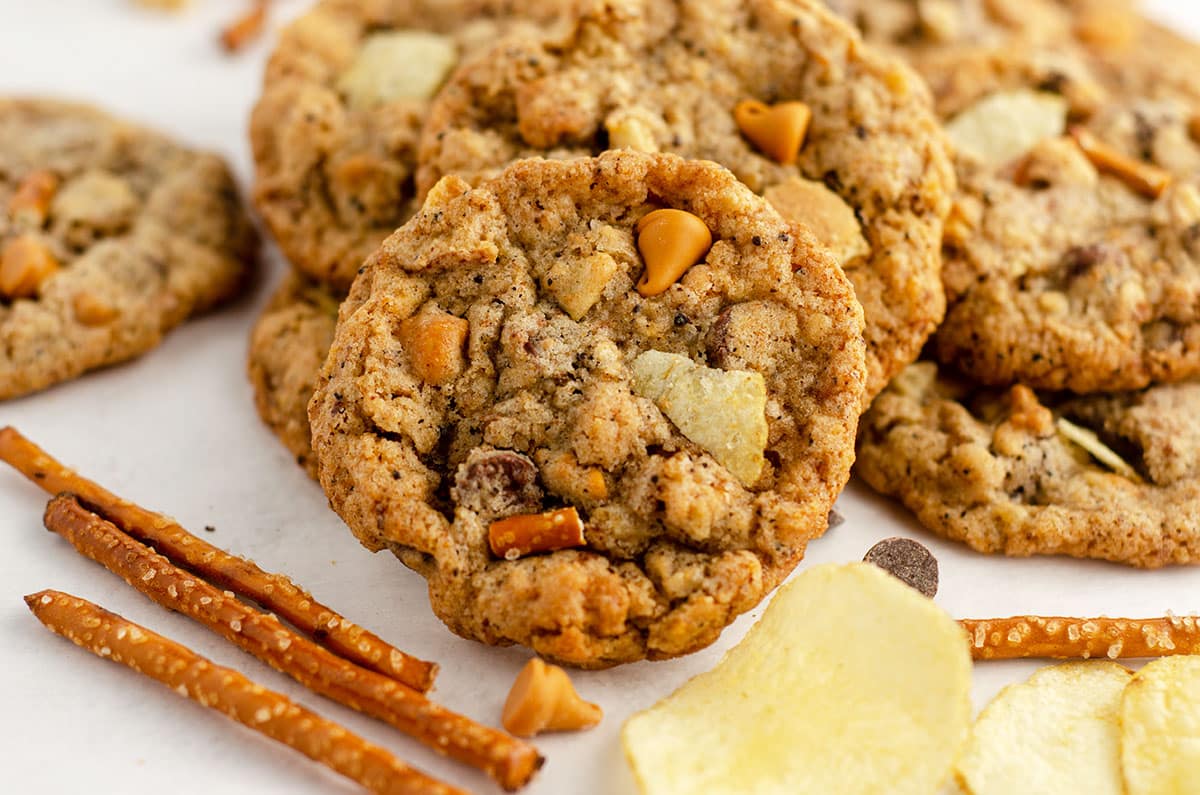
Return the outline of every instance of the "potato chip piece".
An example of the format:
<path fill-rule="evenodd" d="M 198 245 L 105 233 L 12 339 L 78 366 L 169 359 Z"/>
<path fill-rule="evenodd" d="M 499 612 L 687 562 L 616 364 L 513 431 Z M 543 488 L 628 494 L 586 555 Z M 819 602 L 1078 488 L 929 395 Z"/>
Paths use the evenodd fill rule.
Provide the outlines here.
<path fill-rule="evenodd" d="M 1180 656 L 1160 659 L 1150 663 L 1137 673 L 1125 691 L 1121 706 L 1121 762 L 1127 795 L 1184 795 L 1200 791 L 1200 656 Z"/>
<path fill-rule="evenodd" d="M 960 152 L 994 166 L 1003 165 L 1026 153 L 1036 144 L 1044 139 L 1061 136 L 1065 133 L 1068 109 L 1067 101 L 1058 95 L 1027 90 L 992 93 L 965 110 L 946 125 L 946 131 Z"/>
<path fill-rule="evenodd" d="M 797 177 L 792 178 L 768 189 L 763 195 L 785 219 L 804 225 L 834 254 L 840 264 L 844 266 L 871 253 L 871 248 L 863 234 L 861 225 L 855 212 L 841 197 L 821 183 Z"/>
<path fill-rule="evenodd" d="M 1039 670 L 1025 682 L 1005 688 L 981 713 L 955 769 L 960 783 L 971 795 L 1012 795 L 1016 793 L 1088 793 L 1092 795 L 1122 795 L 1119 755 L 1121 695 L 1133 672 L 1113 662 L 1095 661 L 1067 663 Z"/>
<path fill-rule="evenodd" d="M 1115 473 L 1139 483 L 1144 482 L 1140 474 L 1114 451 L 1103 442 L 1095 432 L 1075 424 L 1060 416 L 1056 421 L 1056 430 L 1061 437 L 1081 448 L 1103 465 Z"/>
<path fill-rule="evenodd" d="M 600 299 L 609 282 L 619 269 L 619 265 L 613 257 L 604 252 L 597 252 L 585 258 L 564 258 L 556 260 L 547 273 L 545 288 L 573 320 L 580 321 Z"/>
<path fill-rule="evenodd" d="M 354 62 L 340 77 L 338 87 L 353 109 L 368 109 L 402 99 L 430 99 L 459 60 L 457 48 L 451 39 L 431 32 L 408 30 L 372 33 L 365 40 Z"/>
<path fill-rule="evenodd" d="M 934 603 L 871 564 L 823 565 L 805 571 L 781 589 L 756 625 L 714 670 L 696 677 L 655 706 L 630 718 L 623 728 L 623 746 L 643 793 L 650 795 L 836 793 L 840 795 L 931 795 L 945 781 L 969 727 L 971 665 L 965 632 Z"/>
<path fill-rule="evenodd" d="M 685 356 L 657 351 L 647 351 L 635 359 L 632 365 L 635 392 L 653 401 L 687 438 L 707 451 L 745 485 L 754 483 L 761 474 L 768 433 L 765 411 L 767 397 L 765 379 L 757 372 L 713 369 L 697 364 Z"/>

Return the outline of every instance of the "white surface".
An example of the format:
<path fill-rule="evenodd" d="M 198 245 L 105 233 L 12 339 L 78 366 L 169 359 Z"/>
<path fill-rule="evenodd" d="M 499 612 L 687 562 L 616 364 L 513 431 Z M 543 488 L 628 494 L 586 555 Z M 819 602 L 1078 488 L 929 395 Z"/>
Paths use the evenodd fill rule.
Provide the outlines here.
<path fill-rule="evenodd" d="M 358 546 L 313 485 L 257 420 L 243 366 L 247 332 L 268 288 L 261 284 L 253 295 L 214 316 L 189 324 L 140 361 L 88 377 L 27 399 L 0 404 L 0 425 L 14 424 L 53 454 L 122 495 L 172 514 L 193 530 L 215 525 L 208 539 L 294 578 L 344 614 L 419 656 L 442 663 L 436 699 L 483 722 L 496 722 L 505 693 L 528 653 L 518 649 L 491 649 L 456 638 L 429 612 L 422 580 L 386 555 L 373 556 Z M 415 765 L 475 792 L 499 792 L 483 777 L 438 757 L 381 724 L 317 697 L 182 617 L 166 613 L 40 527 L 45 495 L 5 469 L 0 484 L 0 791 L 18 793 L 122 792 L 327 793 L 358 791 L 338 776 L 122 668 L 106 663 L 52 636 L 28 614 L 20 596 L 50 586 L 88 598 L 236 668 L 392 749 Z M 213 43 L 216 27 L 248 4 L 237 0 L 206 0 L 183 16 L 135 11 L 128 0 L 0 0 L 0 93 L 56 94 L 88 99 L 230 156 L 244 182 L 251 173 L 245 131 L 267 47 L 262 44 L 233 59 L 219 54 Z M 1112 565 L 1064 560 L 1010 560 L 978 556 L 923 532 L 904 512 L 854 484 L 840 502 L 847 523 L 811 546 L 806 563 L 858 560 L 875 541 L 900 532 L 932 547 L 942 564 L 940 604 L 957 617 L 1025 613 L 1154 615 L 1199 609 L 1200 570 L 1134 571 Z M 538 743 L 549 761 L 530 793 L 631 793 L 617 737 L 624 717 L 668 693 L 691 675 L 711 667 L 753 620 L 740 620 L 713 648 L 685 659 L 574 676 L 580 690 L 607 711 L 603 726 L 587 734 L 544 738 Z M 977 666 L 975 694 L 978 705 L 1038 667 L 1033 662 Z M 1163 1 L 1154 4 L 1165 16 L 1200 30 L 1200 7 Z M 273 284 L 282 265 L 272 250 L 265 285 Z M 300 7 L 294 0 L 281 4 L 291 14 Z"/>

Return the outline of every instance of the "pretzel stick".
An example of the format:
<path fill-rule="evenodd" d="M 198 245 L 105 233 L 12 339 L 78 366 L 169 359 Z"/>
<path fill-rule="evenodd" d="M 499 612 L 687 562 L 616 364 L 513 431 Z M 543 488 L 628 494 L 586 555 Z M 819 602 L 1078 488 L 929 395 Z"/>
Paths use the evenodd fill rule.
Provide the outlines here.
<path fill-rule="evenodd" d="M 181 645 L 87 601 L 60 592 L 47 590 L 24 597 L 33 614 L 49 629 L 101 658 L 107 658 L 164 684 L 175 691 L 301 753 L 356 782 L 371 792 L 392 795 L 466 795 L 462 790 L 446 785 L 407 765 L 383 749 L 295 703 L 282 694 L 265 689 L 234 670 L 214 664 Z"/>
<path fill-rule="evenodd" d="M 0 429 L 0 458 L 50 494 L 70 493 L 130 535 L 152 547 L 178 565 L 197 574 L 224 589 L 228 589 L 267 608 L 337 654 L 357 664 L 397 680 L 423 693 L 432 687 L 438 665 L 411 657 L 320 603 L 285 576 L 266 572 L 249 560 L 225 552 L 188 532 L 170 517 L 146 510 L 117 496 L 62 465 L 10 426 Z"/>
<path fill-rule="evenodd" d="M 1114 659 L 1159 657 L 1186 654 L 1200 654 L 1200 620 L 1193 617 L 1171 617 L 1147 619 L 1074 618 L 1025 616 L 991 620 L 964 620 L 960 622 L 968 634 L 973 658 L 979 660 L 1042 658 L 1060 659 L 1091 658 L 1095 657 Z"/>
<path fill-rule="evenodd" d="M 253 7 L 223 28 L 220 35 L 220 42 L 226 51 L 232 53 L 238 51 L 261 34 L 266 22 L 267 14 L 267 0 L 255 0 Z"/>
<path fill-rule="evenodd" d="M 67 539 L 80 553 L 104 566 L 147 597 L 168 609 L 187 615 L 217 634 L 319 694 L 384 721 L 435 750 L 490 774 L 504 789 L 515 790 L 527 783 L 543 762 L 533 746 L 436 705 L 421 694 L 379 674 L 354 665 L 285 627 L 278 619 L 243 604 L 231 593 L 222 591 L 180 569 L 103 518 L 84 509 L 72 497 L 60 496 L 50 501 L 45 514 L 46 527 Z"/>

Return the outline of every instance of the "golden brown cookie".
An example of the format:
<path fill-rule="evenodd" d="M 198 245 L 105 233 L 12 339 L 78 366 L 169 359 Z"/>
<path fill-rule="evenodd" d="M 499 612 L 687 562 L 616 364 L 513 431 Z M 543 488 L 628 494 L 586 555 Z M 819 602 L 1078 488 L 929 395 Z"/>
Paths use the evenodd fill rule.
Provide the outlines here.
<path fill-rule="evenodd" d="M 667 152 L 719 162 L 797 222 L 806 225 L 841 258 L 866 312 L 870 395 L 879 390 L 893 374 L 914 359 L 943 314 L 938 249 L 953 178 L 947 147 L 931 112 L 926 89 L 907 68 L 863 45 L 856 33 L 814 0 L 614 0 L 591 3 L 579 23 L 564 34 L 538 39 L 510 39 L 457 73 L 435 100 L 421 143 L 418 186 L 425 191 L 444 174 L 461 174 L 471 181 L 488 177 L 516 158 L 537 155 L 563 159 L 617 148 Z"/>
<path fill-rule="evenodd" d="M 257 256 L 257 241 L 226 164 L 217 156 L 188 149 L 159 134 L 110 117 L 90 107 L 47 100 L 0 98 L 0 400 L 37 391 L 95 369 L 132 359 L 157 346 L 168 330 L 236 293 Z"/>
<path fill-rule="evenodd" d="M 249 347 L 248 370 L 259 416 L 312 477 L 316 479 L 316 463 L 313 457 L 307 408 L 334 335 L 340 297 L 294 272 L 290 271 L 259 317 L 252 331 Z"/>
<path fill-rule="evenodd" d="M 935 364 L 922 362 L 911 367 L 880 396 L 861 423 L 857 472 L 879 492 L 900 499 L 926 528 L 983 552 L 1014 556 L 1055 555 L 1102 559 L 1147 568 L 1195 562 L 1200 559 L 1200 394 L 1199 383 L 1158 386 L 1142 392 L 1059 400 L 1039 396 L 1023 385 L 1000 391 L 974 386 L 938 372 Z"/>
<path fill-rule="evenodd" d="M 463 57 L 493 40 L 500 32 L 535 28 L 558 17 L 574 0 L 323 0 L 284 30 L 265 73 L 263 92 L 252 114 L 250 134 L 256 168 L 255 204 L 292 265 L 311 278 L 345 292 L 364 259 L 415 210 L 412 181 L 418 136 L 427 114 L 430 98 Z"/>
<path fill-rule="evenodd" d="M 429 580 L 432 608 L 456 633 L 491 644 L 522 643 L 549 657 L 587 668 L 685 654 L 711 643 L 736 616 L 759 602 L 800 560 L 808 540 L 824 532 L 831 505 L 847 479 L 865 380 L 862 314 L 849 281 L 828 253 L 718 165 L 669 156 L 614 151 L 595 159 L 522 161 L 474 189 L 452 176 L 435 185 L 422 211 L 383 244 L 351 291 L 309 412 L 321 481 L 332 504 L 367 548 L 388 549 Z"/>

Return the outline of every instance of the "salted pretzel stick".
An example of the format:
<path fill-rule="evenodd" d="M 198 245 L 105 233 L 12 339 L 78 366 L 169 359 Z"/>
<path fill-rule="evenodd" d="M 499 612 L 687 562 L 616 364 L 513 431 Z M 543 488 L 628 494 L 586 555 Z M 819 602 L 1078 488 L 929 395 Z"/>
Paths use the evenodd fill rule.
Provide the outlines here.
<path fill-rule="evenodd" d="M 267 20 L 267 0 L 255 0 L 252 8 L 230 23 L 221 31 L 220 41 L 225 50 L 231 53 L 236 52 L 261 34 Z"/>
<path fill-rule="evenodd" d="M 1145 619 L 1076 618 L 1024 616 L 1001 619 L 960 621 L 968 633 L 973 659 L 980 660 L 1019 659 L 1034 658 L 1069 659 L 1107 658 L 1113 659 L 1158 657 L 1185 654 L 1200 654 L 1200 619 L 1192 617 L 1172 617 Z"/>
<path fill-rule="evenodd" d="M 130 535 L 152 547 L 178 565 L 225 589 L 230 590 L 267 608 L 337 654 L 357 664 L 397 680 L 424 693 L 432 687 L 438 665 L 408 655 L 320 603 L 285 576 L 266 572 L 249 560 L 225 552 L 188 532 L 170 517 L 146 510 L 113 494 L 67 468 L 11 427 L 0 428 L 0 458 L 50 494 L 70 493 Z"/>
<path fill-rule="evenodd" d="M 497 730 L 479 724 L 429 701 L 425 696 L 393 680 L 342 659 L 286 627 L 278 619 L 240 602 L 232 592 L 224 592 L 180 569 L 103 518 L 83 508 L 72 497 L 60 496 L 50 501 L 44 518 L 46 527 L 67 539 L 80 553 L 104 566 L 158 604 L 190 617 L 232 643 L 319 694 L 384 721 L 436 751 L 488 773 L 505 789 L 515 790 L 527 783 L 543 762 L 535 747 Z"/>
<path fill-rule="evenodd" d="M 374 792 L 389 795 L 466 795 L 462 790 L 446 785 L 409 766 L 381 748 L 297 704 L 285 696 L 258 685 L 235 670 L 219 666 L 183 646 L 85 600 L 56 591 L 47 590 L 24 597 L 31 611 L 48 629 L 96 655 L 111 660 L 158 681 L 173 690 L 307 756 Z"/>

